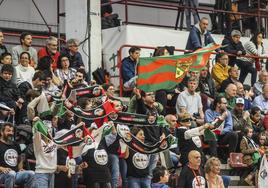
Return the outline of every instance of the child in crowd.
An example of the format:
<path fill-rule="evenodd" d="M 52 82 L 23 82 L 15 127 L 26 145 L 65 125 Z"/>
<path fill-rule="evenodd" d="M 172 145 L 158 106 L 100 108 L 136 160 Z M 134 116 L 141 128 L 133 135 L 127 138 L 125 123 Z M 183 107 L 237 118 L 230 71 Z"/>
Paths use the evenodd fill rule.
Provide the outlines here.
<path fill-rule="evenodd" d="M 243 158 L 243 163 L 247 164 L 251 171 L 245 179 L 245 182 L 249 184 L 249 185 L 253 185 L 253 182 L 254 174 L 257 168 L 256 164 L 257 164 L 259 159 L 261 156 L 259 153 L 258 145 L 255 143 L 252 137 L 253 135 L 253 128 L 249 127 L 248 127 L 246 128 L 245 129 L 245 134 L 242 139 L 240 143 L 240 147 L 241 151 L 244 155 Z"/>
<path fill-rule="evenodd" d="M 267 138 L 265 134 L 263 133 L 262 132 L 259 136 L 258 142 L 259 140 L 258 145 L 259 143 L 259 151 L 261 155 L 263 155 L 265 150 L 265 145 L 267 141 Z"/>
<path fill-rule="evenodd" d="M 150 187 L 155 188 L 169 188 L 169 186 L 165 184 L 168 182 L 169 178 L 169 173 L 165 167 L 161 166 L 157 166 L 153 171 L 152 186 Z"/>

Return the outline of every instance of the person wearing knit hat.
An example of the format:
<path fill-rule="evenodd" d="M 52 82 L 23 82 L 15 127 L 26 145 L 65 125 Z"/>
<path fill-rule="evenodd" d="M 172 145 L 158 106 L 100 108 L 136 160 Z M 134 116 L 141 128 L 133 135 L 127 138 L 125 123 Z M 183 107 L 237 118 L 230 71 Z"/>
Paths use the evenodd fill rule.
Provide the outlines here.
<path fill-rule="evenodd" d="M 241 32 L 237 30 L 233 30 L 231 33 L 232 38 L 233 36 L 237 36 L 241 37 Z"/>
<path fill-rule="evenodd" d="M 246 61 L 243 61 L 240 57 L 238 60 L 237 56 L 246 55 L 246 52 L 240 40 L 241 36 L 241 32 L 237 30 L 233 30 L 231 33 L 231 36 L 229 37 L 226 36 L 222 42 L 222 46 L 224 46 L 223 50 L 228 53 L 235 55 L 236 56 L 229 56 L 229 64 L 230 66 L 234 66 L 235 64 L 241 69 L 240 74 L 239 80 L 242 84 L 244 82 L 249 72 L 251 75 L 251 86 L 253 86 L 256 81 L 257 77 L 257 75 L 256 68 L 252 65 L 254 64 Z"/>

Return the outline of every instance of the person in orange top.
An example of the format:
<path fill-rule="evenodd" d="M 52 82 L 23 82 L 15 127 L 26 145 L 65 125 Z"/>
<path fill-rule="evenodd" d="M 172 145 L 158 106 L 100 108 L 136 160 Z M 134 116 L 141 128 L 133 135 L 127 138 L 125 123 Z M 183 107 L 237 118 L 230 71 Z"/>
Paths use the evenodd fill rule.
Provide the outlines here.
<path fill-rule="evenodd" d="M 48 56 L 49 57 L 52 59 L 52 66 L 53 72 L 57 67 L 57 62 L 60 55 L 59 51 L 57 50 L 58 44 L 58 39 L 55 37 L 51 36 L 47 39 L 46 43 L 46 47 L 41 48 L 38 52 L 38 61 L 44 57 Z"/>
<path fill-rule="evenodd" d="M 212 67 L 212 78 L 215 80 L 216 84 L 216 88 L 219 88 L 220 84 L 226 79 L 227 79 L 229 75 L 228 72 L 229 67 L 228 64 L 228 55 L 224 53 L 222 53 L 217 55 L 216 60 L 217 63 Z"/>

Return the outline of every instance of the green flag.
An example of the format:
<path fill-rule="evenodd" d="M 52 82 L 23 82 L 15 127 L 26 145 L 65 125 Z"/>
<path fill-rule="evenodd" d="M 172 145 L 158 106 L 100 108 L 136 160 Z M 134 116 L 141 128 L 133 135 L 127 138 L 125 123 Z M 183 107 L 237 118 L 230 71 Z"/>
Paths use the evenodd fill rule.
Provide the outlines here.
<path fill-rule="evenodd" d="M 48 127 L 42 122 L 44 121 L 39 120 L 35 122 L 33 126 L 34 130 L 34 131 L 38 131 L 39 132 L 43 135 L 47 137 L 48 137 Z"/>
<path fill-rule="evenodd" d="M 156 91 L 162 89 L 173 89 L 177 84 L 181 82 L 189 70 L 200 70 L 206 65 L 209 60 L 212 51 L 220 47 L 221 45 L 211 44 L 209 45 L 196 51 L 197 52 L 181 55 L 166 56 L 152 57 L 140 58 L 137 68 L 138 75 L 137 82 L 137 87 L 145 91 L 145 92 Z"/>

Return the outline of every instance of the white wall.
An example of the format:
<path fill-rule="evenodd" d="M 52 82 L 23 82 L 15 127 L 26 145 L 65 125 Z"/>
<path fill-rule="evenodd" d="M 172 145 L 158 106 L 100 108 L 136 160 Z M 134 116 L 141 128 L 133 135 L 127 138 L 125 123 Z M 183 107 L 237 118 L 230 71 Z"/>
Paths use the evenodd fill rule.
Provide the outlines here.
<path fill-rule="evenodd" d="M 91 32 L 89 40 L 90 40 L 90 54 L 88 49 L 88 39 L 81 45 L 79 50 L 82 55 L 86 70 L 90 67 L 91 72 L 101 65 L 101 30 L 100 7 L 100 1 L 90 1 L 90 17 L 91 27 L 87 18 L 88 14 L 87 13 L 87 0 L 81 0 L 77 1 L 71 0 L 66 0 L 65 2 L 66 18 L 65 16 L 66 28 L 66 39 L 72 38 L 76 38 L 80 41 L 82 41 L 88 37 L 89 28 Z M 90 55 L 90 60 L 89 58 Z"/>
<path fill-rule="evenodd" d="M 48 31 L 47 27 L 43 25 L 39 25 L 22 23 L 17 23 L 13 21 L 26 22 L 41 24 L 44 24 L 41 17 L 35 7 L 31 0 L 5 0 L 0 7 L 0 20 L 0 28 L 9 28 L 29 30 Z M 56 28 L 57 22 L 57 0 L 35 0 L 36 3 L 43 15 L 45 19 L 49 25 L 54 25 L 51 30 L 56 33 L 57 26 Z M 60 0 L 61 12 L 64 12 L 64 0 Z M 64 19 L 61 19 L 61 31 L 64 32 Z"/>

